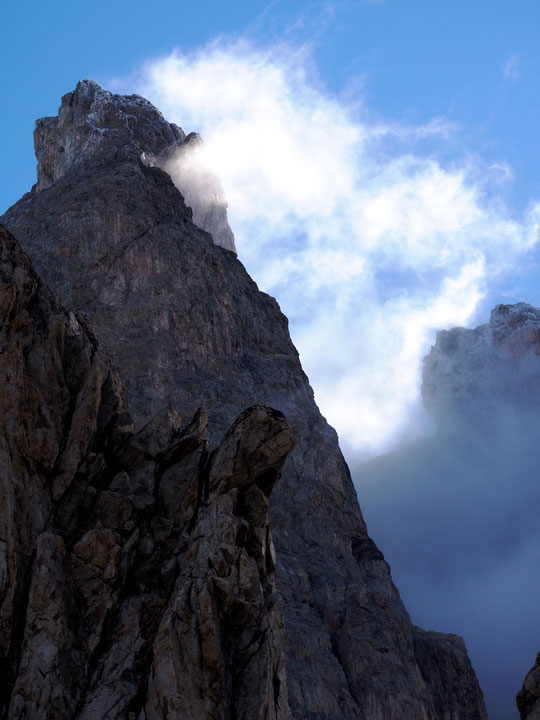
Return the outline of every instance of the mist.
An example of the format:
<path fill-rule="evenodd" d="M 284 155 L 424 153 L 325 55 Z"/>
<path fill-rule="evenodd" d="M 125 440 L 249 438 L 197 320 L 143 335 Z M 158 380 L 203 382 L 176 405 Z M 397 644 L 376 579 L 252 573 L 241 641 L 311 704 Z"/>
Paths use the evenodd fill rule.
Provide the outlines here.
<path fill-rule="evenodd" d="M 536 656 L 540 634 L 538 603 L 540 595 L 540 526 L 537 518 L 540 499 L 537 452 L 540 441 L 540 421 L 537 410 L 538 390 L 530 398 L 532 372 L 511 373 L 511 367 L 498 367 L 491 388 L 477 386 L 466 396 L 463 408 L 450 403 L 445 407 L 438 406 L 439 431 L 435 437 L 422 440 L 363 464 L 353 465 L 352 472 L 368 529 L 389 562 L 394 579 L 413 621 L 423 627 L 462 635 L 485 695 L 490 720 L 507 720 L 519 717 L 514 698 Z M 510 387 L 513 398 L 504 398 L 502 389 Z M 540 366 L 536 357 L 535 387 Z M 501 392 L 492 392 L 496 384 Z"/>

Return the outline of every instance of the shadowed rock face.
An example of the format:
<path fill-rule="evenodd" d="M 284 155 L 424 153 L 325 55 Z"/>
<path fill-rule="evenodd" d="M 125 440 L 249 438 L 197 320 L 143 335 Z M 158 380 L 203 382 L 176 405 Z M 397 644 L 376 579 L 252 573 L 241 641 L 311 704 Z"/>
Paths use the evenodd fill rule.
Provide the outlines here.
<path fill-rule="evenodd" d="M 76 705 L 81 717 L 121 717 L 129 711 L 137 718 L 289 717 L 313 719 L 418 720 L 448 717 L 448 704 L 456 720 L 484 718 L 483 699 L 463 647 L 435 634 L 419 653 L 410 622 L 383 557 L 368 536 L 347 467 L 339 450 L 336 435 L 321 416 L 276 301 L 259 291 L 235 256 L 193 223 L 192 215 L 168 174 L 147 161 L 147 154 L 164 156 L 178 144 L 178 130 L 155 131 L 158 113 L 140 98 L 114 96 L 85 81 L 63 99 L 58 121 L 46 120 L 47 132 L 35 134 L 41 182 L 2 218 L 18 238 L 45 280 L 66 305 L 84 313 L 119 372 L 138 433 L 123 445 L 99 487 L 99 518 L 95 525 L 87 526 L 83 500 L 87 479 L 74 484 L 58 512 L 64 519 L 57 539 L 47 539 L 40 553 L 54 553 L 59 573 L 68 555 L 73 579 L 61 586 L 83 594 L 92 667 Z M 209 457 L 201 439 L 180 450 L 187 437 L 198 437 L 201 416 L 196 416 L 187 435 L 175 440 L 177 413 L 190 418 L 201 405 L 209 411 L 208 439 L 220 448 Z M 111 125 L 104 141 L 86 141 L 85 128 L 96 122 L 91 97 L 107 97 L 103 123 L 127 113 L 136 119 Z M 258 407 L 228 429 L 244 407 L 271 406 L 288 418 L 296 440 L 268 504 L 269 491 L 292 443 L 281 416 Z M 431 686 L 436 673 L 426 659 L 441 657 L 436 667 L 449 666 L 453 651 L 461 671 L 449 680 L 440 669 L 435 695 Z M 61 166 L 48 148 L 70 147 L 70 162 Z M 148 420 L 170 406 L 167 418 L 148 431 Z M 103 627 L 111 607 L 119 608 L 103 639 Z M 268 533 L 268 511 L 277 552 L 275 561 Z M 57 615 L 62 615 L 69 600 L 59 594 Z M 130 581 L 128 570 L 132 553 L 138 559 Z M 133 627 L 131 634 L 137 641 L 124 641 L 125 627 Z M 131 512 L 143 519 L 131 527 Z M 153 446 L 163 434 L 171 441 Z M 128 666 L 140 668 L 133 678 Z"/>
<path fill-rule="evenodd" d="M 540 716 L 540 652 L 536 657 L 536 661 L 527 674 L 520 691 L 518 692 L 516 700 L 521 720 L 539 720 Z"/>
<path fill-rule="evenodd" d="M 54 684 L 58 674 L 65 674 L 64 681 L 69 683 L 72 675 L 70 655 L 77 656 L 79 649 L 71 633 L 77 617 L 76 608 L 62 588 L 47 609 L 54 594 L 51 589 L 52 577 L 64 561 L 63 538 L 44 538 L 54 513 L 55 505 L 73 481 L 82 460 L 94 446 L 101 446 L 105 432 L 122 410 L 122 399 L 117 378 L 106 359 L 97 350 L 97 342 L 74 316 L 64 310 L 43 285 L 13 238 L 0 226 L 0 310 L 2 316 L 0 366 L 2 389 L 0 396 L 0 643 L 1 706 L 5 712 L 21 664 L 26 664 L 29 677 L 35 683 L 41 670 L 46 671 L 58 648 L 48 641 L 35 648 L 28 637 L 24 657 L 22 646 L 29 622 L 38 633 L 55 632 L 56 619 L 61 615 L 66 618 L 66 628 L 58 630 L 65 648 L 71 648 L 65 656 L 57 658 L 54 675 L 46 682 Z M 51 709 L 56 700 L 50 697 Z"/>
<path fill-rule="evenodd" d="M 462 718 L 463 708 L 468 708 L 468 717 L 481 720 L 487 717 L 482 704 L 478 702 L 478 687 L 470 680 L 471 667 L 464 641 L 458 635 L 437 633 L 414 627 L 413 633 L 415 652 L 422 674 L 430 693 L 437 718 Z"/>
<path fill-rule="evenodd" d="M 202 409 L 182 431 L 176 412 L 167 408 L 139 432 L 133 435 L 118 380 L 88 328 L 64 311 L 39 280 L 13 238 L 0 225 L 2 337 L 1 374 L 9 379 L 3 392 L 0 433 L 1 453 L 0 657 L 2 677 L 1 716 L 11 719 L 112 718 L 233 718 L 290 719 L 283 659 L 283 620 L 274 581 L 275 553 L 269 531 L 269 494 L 295 438 L 281 413 L 259 405 L 243 412 L 212 454 L 205 440 L 207 417 Z"/>
<path fill-rule="evenodd" d="M 521 720 L 540 720 L 540 654 L 538 652 L 535 663 L 528 673 L 524 681 L 523 685 L 516 698 Z"/>

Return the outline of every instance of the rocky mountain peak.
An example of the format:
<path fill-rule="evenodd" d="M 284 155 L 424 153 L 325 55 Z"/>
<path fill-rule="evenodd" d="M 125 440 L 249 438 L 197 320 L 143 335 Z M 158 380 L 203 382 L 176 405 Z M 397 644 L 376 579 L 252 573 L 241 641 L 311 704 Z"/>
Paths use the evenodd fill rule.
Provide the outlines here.
<path fill-rule="evenodd" d="M 194 222 L 212 235 L 215 243 L 235 252 L 234 237 L 227 220 L 225 195 L 217 178 L 206 169 L 198 171 L 189 162 L 189 171 L 182 170 L 195 148 L 203 142 L 197 133 L 186 134 L 180 127 L 165 120 L 161 112 L 146 99 L 138 95 L 118 95 L 105 90 L 92 80 L 83 80 L 78 83 L 75 90 L 63 96 L 57 116 L 37 120 L 34 135 L 34 142 L 37 161 L 37 192 L 49 188 L 69 171 L 97 162 L 102 164 L 122 160 L 160 166 L 171 174 L 176 185 L 192 209 Z"/>
<path fill-rule="evenodd" d="M 519 338 L 521 332 L 526 333 L 520 338 L 525 342 L 534 342 L 536 338 L 531 335 L 531 331 L 535 331 L 540 325 L 540 308 L 531 305 L 525 302 L 520 302 L 513 305 L 502 304 L 497 305 L 491 312 L 489 324 L 499 341 L 503 340 L 511 334 L 514 338 L 514 344 L 516 344 L 515 339 Z M 519 344 L 524 350 L 525 346 L 520 342 Z"/>
<path fill-rule="evenodd" d="M 440 426 L 455 424 L 455 418 L 460 417 L 460 424 L 469 420 L 476 424 L 492 420 L 495 404 L 506 411 L 517 406 L 522 410 L 538 401 L 540 397 L 540 364 L 537 359 L 540 352 L 540 309 L 523 302 L 512 305 L 499 304 L 493 309 L 489 322 L 473 329 L 459 328 L 439 331 L 434 345 L 425 360 L 422 390 L 425 406 Z"/>
<path fill-rule="evenodd" d="M 48 117 L 37 120 L 34 136 L 35 151 L 38 162 L 37 169 L 37 190 L 46 189 L 76 164 L 88 161 L 97 154 L 103 152 L 115 153 L 121 150 L 138 154 L 147 153 L 158 156 L 172 146 L 182 143 L 187 138 L 182 129 L 164 120 L 162 114 L 147 100 L 137 95 L 123 96 L 104 90 L 94 81 L 85 80 L 78 83 L 75 90 L 63 96 L 57 117 Z"/>
<path fill-rule="evenodd" d="M 0 307 L 5 308 L 4 345 L 13 351 L 0 354 L 0 377 L 13 378 L 0 425 L 0 458 L 14 458 L 0 484 L 7 501 L 0 504 L 0 562 L 0 611 L 0 669 L 9 679 L 0 698 L 0 716 L 13 720 L 89 720 L 100 716 L 112 720 L 284 720 L 306 718 L 333 720 L 486 720 L 483 698 L 463 643 L 413 627 L 383 557 L 368 533 L 336 434 L 320 414 L 277 302 L 259 289 L 210 225 L 225 216 L 214 181 L 192 169 L 199 137 L 182 135 L 142 98 L 112 95 L 86 80 L 64 98 L 58 117 L 37 124 L 41 183 L 3 216 L 5 277 L 0 277 Z M 89 340 L 71 339 L 68 310 L 76 310 Z M 32 281 L 21 303 L 14 305 L 22 265 Z M 50 290 L 36 296 L 38 273 Z"/>

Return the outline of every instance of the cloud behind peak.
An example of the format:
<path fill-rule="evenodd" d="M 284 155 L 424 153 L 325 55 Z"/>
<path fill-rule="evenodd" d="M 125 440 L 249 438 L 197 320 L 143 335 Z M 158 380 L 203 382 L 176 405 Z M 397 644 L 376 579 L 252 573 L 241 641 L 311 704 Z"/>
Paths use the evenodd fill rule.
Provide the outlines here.
<path fill-rule="evenodd" d="M 211 167 L 221 179 L 229 205 L 229 216 L 240 258 L 263 290 L 275 295 L 291 322 L 291 330 L 323 413 L 336 428 L 346 449 L 359 454 L 377 454 L 411 432 L 411 418 L 418 417 L 421 362 L 433 339 L 434 329 L 469 323 L 491 283 L 518 263 L 537 244 L 540 210 L 535 205 L 524 219 L 511 218 L 503 208 L 500 183 L 479 159 L 465 154 L 444 165 L 437 150 L 455 130 L 440 117 L 416 128 L 373 118 L 360 99 L 348 104 L 325 89 L 317 79 L 308 47 L 297 49 L 281 45 L 263 51 L 246 42 L 223 39 L 187 55 L 178 51 L 147 63 L 137 78 L 137 91 L 151 99 L 171 121 L 201 133 L 205 141 L 197 160 L 203 168 Z"/>

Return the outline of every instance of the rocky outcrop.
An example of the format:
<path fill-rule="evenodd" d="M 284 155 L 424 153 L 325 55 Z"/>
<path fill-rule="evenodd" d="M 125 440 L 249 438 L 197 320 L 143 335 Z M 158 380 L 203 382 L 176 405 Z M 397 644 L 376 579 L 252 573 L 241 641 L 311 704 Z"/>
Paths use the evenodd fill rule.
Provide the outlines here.
<path fill-rule="evenodd" d="M 105 718 L 256 718 L 276 720 L 290 718 L 283 658 L 283 621 L 274 583 L 275 555 L 269 529 L 269 495 L 295 439 L 282 413 L 258 405 L 243 412 L 216 449 L 210 453 L 205 439 L 207 416 L 201 409 L 183 431 L 176 412 L 167 410 L 133 435 L 117 378 L 89 330 L 63 309 L 39 280 L 13 238 L 0 227 L 1 261 L 2 352 L 0 359 L 1 376 L 9 379 L 2 396 L 2 544 L 1 603 L 2 718 Z"/>
<path fill-rule="evenodd" d="M 199 227 L 170 176 L 147 157 L 171 157 L 180 135 L 140 98 L 114 96 L 85 81 L 63 99 L 58 121 L 49 119 L 36 134 L 39 184 L 3 217 L 61 301 L 87 319 L 120 373 L 136 433 L 108 440 L 114 456 L 92 450 L 90 465 L 66 490 L 56 514 L 60 524 L 40 552 L 55 552 L 54 574 L 70 569 L 57 598 L 56 615 L 67 614 L 72 596 L 86 623 L 81 656 L 90 658 L 88 667 L 81 661 L 64 680 L 81 689 L 76 701 L 77 717 L 213 717 L 310 718 L 314 720 L 429 720 L 447 717 L 438 710 L 443 693 L 431 694 L 423 674 L 430 663 L 419 661 L 412 626 L 383 557 L 368 535 L 336 435 L 321 416 L 276 301 L 258 290 L 234 254 L 214 243 L 210 235 Z M 449 701 L 456 720 L 484 717 L 481 691 L 474 696 L 458 691 Z M 270 406 L 287 416 L 296 440 L 268 504 L 268 494 L 292 440 L 280 414 L 260 408 Z M 219 448 L 210 455 L 198 433 L 203 423 L 197 407 L 208 409 L 208 441 Z M 185 417 L 195 416 L 190 428 L 179 436 L 176 409 Z M 66 629 L 54 646 L 79 648 Z M 429 647 L 444 656 L 449 641 L 434 637 Z M 268 511 L 277 552 L 274 558 L 268 532 Z M 46 687 L 62 692 L 52 673 Z M 248 406 L 258 406 L 235 423 L 235 418 Z M 438 681 L 449 699 L 451 684 Z"/>
<path fill-rule="evenodd" d="M 74 315 L 63 310 L 39 279 L 12 236 L 0 228 L 0 296 L 1 330 L 0 376 L 3 380 L 0 400 L 0 674 L 3 680 L 1 702 L 5 707 L 17 675 L 17 664 L 26 662 L 28 675 L 35 681 L 54 653 L 54 648 L 46 642 L 37 652 L 28 638 L 26 656 L 22 656 L 22 637 L 29 621 L 37 632 L 47 633 L 47 625 L 56 632 L 55 619 L 59 613 L 71 618 L 69 600 L 62 589 L 49 608 L 52 614 L 45 618 L 56 568 L 64 563 L 63 539 L 46 535 L 56 504 L 72 484 L 82 461 L 93 448 L 102 446 L 104 434 L 122 410 L 122 400 L 117 377 L 104 357 L 99 353 L 96 340 Z M 40 590 L 33 591 L 32 572 L 40 576 Z M 60 661 L 67 668 L 71 660 L 64 658 Z M 63 642 L 68 643 L 70 629 Z"/>
<path fill-rule="evenodd" d="M 219 180 L 208 171 L 198 171 L 192 160 L 193 150 L 201 145 L 201 138 L 194 132 L 187 136 L 181 128 L 165 121 L 161 113 L 147 100 L 137 95 L 126 96 L 116 95 L 104 90 L 95 82 L 85 81 L 78 84 L 75 91 L 64 96 L 58 115 L 37 120 L 34 138 L 37 161 L 37 191 L 47 189 L 77 165 L 93 164 L 97 157 L 102 163 L 138 158 L 149 165 L 174 166 L 176 184 L 185 195 L 197 224 L 212 234 L 214 242 L 235 252 L 234 239 L 227 220 L 225 199 Z"/>
<path fill-rule="evenodd" d="M 540 309 L 522 302 L 514 305 L 498 305 L 493 309 L 489 322 L 474 329 L 455 328 L 438 332 L 436 341 L 425 361 L 422 390 L 424 404 L 437 423 L 440 430 L 457 425 L 465 420 L 471 424 L 493 426 L 494 417 L 506 414 L 516 407 L 521 412 L 536 405 L 540 399 Z"/>
<path fill-rule="evenodd" d="M 516 700 L 520 715 L 521 720 L 540 720 L 540 654 L 538 652 L 535 663 L 528 673 L 525 679 L 522 687 L 517 696 Z"/>
<path fill-rule="evenodd" d="M 425 631 L 414 626 L 413 633 L 415 654 L 425 682 L 429 690 L 437 718 L 460 718 L 464 708 L 468 708 L 470 720 L 486 720 L 487 716 L 482 704 L 477 701 L 481 692 L 468 656 L 465 644 L 462 638 L 456 635 Z"/>

